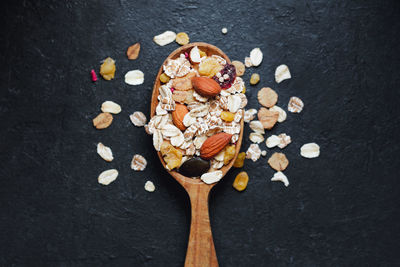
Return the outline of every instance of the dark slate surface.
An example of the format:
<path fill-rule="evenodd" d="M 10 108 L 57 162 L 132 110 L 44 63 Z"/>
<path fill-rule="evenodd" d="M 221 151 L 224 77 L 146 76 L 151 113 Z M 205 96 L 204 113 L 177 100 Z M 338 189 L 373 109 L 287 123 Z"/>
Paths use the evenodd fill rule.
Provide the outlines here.
<path fill-rule="evenodd" d="M 153 36 L 166 30 L 187 31 L 193 41 L 205 41 L 220 47 L 233 59 L 243 60 L 255 46 L 264 51 L 264 60 L 260 68 L 247 70 L 244 77 L 247 82 L 252 72 L 261 73 L 261 83 L 254 87 L 248 86 L 249 107 L 257 108 L 256 91 L 263 86 L 272 86 L 279 94 L 278 104 L 286 109 L 289 96 L 298 95 L 307 105 L 300 115 L 289 114 L 287 121 L 274 128 L 271 133 L 287 132 L 294 141 L 284 150 L 291 163 L 285 172 L 292 184 L 288 187 L 268 181 L 273 175 L 264 158 L 255 163 L 247 160 L 244 169 L 249 172 L 250 182 L 246 192 L 236 193 L 231 185 L 238 170 L 232 170 L 214 190 L 210 202 L 213 233 L 220 266 L 400 266 L 399 245 L 399 119 L 399 54 L 400 6 L 398 1 L 219 1 L 106 1 L 39 1 L 10 1 L 2 4 L 1 12 L 0 131 L 0 266 L 183 266 L 188 235 L 190 211 L 186 193 L 162 168 L 152 148 L 152 140 L 142 129 L 131 126 L 128 115 L 137 110 L 148 113 L 152 84 L 161 63 L 178 45 L 157 46 L 152 41 Z M 106 99 L 121 104 L 123 111 L 106 130 L 96 131 L 90 122 Z M 116 80 L 91 83 L 89 71 L 108 55 L 117 60 Z M 299 149 L 302 144 L 314 141 L 321 145 L 321 157 L 311 160 L 300 158 Z M 136 87 L 125 85 L 123 75 L 130 69 L 142 69 L 145 74 L 145 84 Z M 121 173 L 114 183 L 105 187 L 97 183 L 98 173 L 109 168 L 117 168 Z M 278 85 L 274 81 L 274 68 L 282 62 L 290 67 L 293 78 Z M 96 142 L 102 142 L 113 149 L 116 160 L 108 164 L 96 155 Z M 131 157 L 137 152 L 148 158 L 149 166 L 143 173 L 130 170 Z M 125 56 L 126 47 L 138 41 L 143 44 L 138 61 L 128 61 Z M 153 195 L 143 190 L 143 185 L 150 178 L 158 188 Z M 228 35 L 221 35 L 221 27 L 228 27 Z M 251 144 L 246 137 L 243 150 Z"/>

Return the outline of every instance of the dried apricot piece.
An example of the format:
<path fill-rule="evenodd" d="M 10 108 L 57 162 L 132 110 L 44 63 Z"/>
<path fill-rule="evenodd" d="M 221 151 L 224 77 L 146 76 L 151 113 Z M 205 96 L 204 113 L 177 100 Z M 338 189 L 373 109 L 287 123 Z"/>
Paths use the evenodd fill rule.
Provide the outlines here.
<path fill-rule="evenodd" d="M 233 165 L 234 166 L 232 167 L 239 168 L 243 167 L 245 158 L 246 157 L 246 153 L 244 152 L 240 152 L 237 157 Z"/>
<path fill-rule="evenodd" d="M 164 141 L 161 146 L 161 147 L 160 151 L 163 157 L 168 169 L 171 170 L 180 166 L 182 159 L 182 152 L 171 145 L 169 142 L 165 141 Z"/>
<path fill-rule="evenodd" d="M 210 57 L 207 58 L 201 61 L 200 65 L 199 63 L 199 68 L 198 70 L 200 75 L 202 76 L 206 76 L 210 78 L 211 78 L 218 72 L 223 69 L 223 66 L 218 63 L 217 59 Z"/>
<path fill-rule="evenodd" d="M 230 145 L 225 148 L 224 157 L 224 165 L 227 165 L 231 160 L 232 159 L 234 158 L 236 150 L 235 147 L 235 145 Z"/>
<path fill-rule="evenodd" d="M 168 83 L 170 79 L 171 78 L 164 73 L 163 72 L 160 76 L 160 81 L 163 83 Z"/>
<path fill-rule="evenodd" d="M 240 172 L 236 177 L 234 181 L 233 186 L 237 191 L 242 191 L 246 189 L 249 179 L 248 174 L 244 171 L 242 172 Z"/>
<path fill-rule="evenodd" d="M 257 84 L 260 80 L 260 75 L 256 73 L 254 73 L 253 75 L 252 73 L 250 80 L 250 84 L 253 85 Z"/>
<path fill-rule="evenodd" d="M 227 122 L 232 122 L 234 120 L 235 114 L 227 111 L 222 111 L 220 116 L 222 120 L 226 121 Z"/>
<path fill-rule="evenodd" d="M 181 32 L 176 35 L 176 40 L 175 40 L 178 44 L 183 45 L 185 45 L 189 43 L 189 37 L 186 32 Z"/>
<path fill-rule="evenodd" d="M 103 62 L 100 68 L 100 73 L 105 80 L 110 80 L 114 78 L 116 69 L 115 65 L 115 61 L 112 58 L 108 57 L 103 61 Z"/>

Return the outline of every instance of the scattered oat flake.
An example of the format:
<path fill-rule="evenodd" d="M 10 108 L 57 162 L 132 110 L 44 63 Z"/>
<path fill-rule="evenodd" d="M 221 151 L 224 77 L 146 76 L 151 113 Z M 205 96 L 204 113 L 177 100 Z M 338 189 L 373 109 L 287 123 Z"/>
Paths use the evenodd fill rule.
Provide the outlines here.
<path fill-rule="evenodd" d="M 278 118 L 278 122 L 280 123 L 286 120 L 287 116 L 286 112 L 281 108 L 280 107 L 275 105 L 275 106 L 272 107 L 268 110 L 273 111 L 277 111 L 279 113 Z"/>
<path fill-rule="evenodd" d="M 257 114 L 257 110 L 255 109 L 248 109 L 250 110 L 246 110 L 244 114 L 244 121 L 248 123 L 249 122 L 255 118 L 255 114 Z"/>
<path fill-rule="evenodd" d="M 118 176 L 118 171 L 115 169 L 108 169 L 110 170 L 103 171 L 98 177 L 98 183 L 105 185 L 107 185 L 114 181 Z"/>
<path fill-rule="evenodd" d="M 250 53 L 250 60 L 252 65 L 255 66 L 259 66 L 261 63 L 263 59 L 263 54 L 260 48 L 254 48 Z"/>
<path fill-rule="evenodd" d="M 282 149 L 283 148 L 287 146 L 287 145 L 291 143 L 291 137 L 287 135 L 284 133 L 283 133 L 278 136 L 280 140 L 280 144 L 279 142 L 278 147 Z"/>
<path fill-rule="evenodd" d="M 176 37 L 175 41 L 179 44 L 181 45 L 185 45 L 189 43 L 189 38 L 188 34 L 184 32 L 181 32 L 177 34 Z"/>
<path fill-rule="evenodd" d="M 287 187 L 289 186 L 289 182 L 287 177 L 280 171 L 279 171 L 274 174 L 274 175 L 271 179 L 271 181 L 279 181 L 283 183 Z"/>
<path fill-rule="evenodd" d="M 236 69 L 236 72 L 237 76 L 242 76 L 245 72 L 245 66 L 242 62 L 238 61 L 232 61 L 232 65 L 234 65 Z"/>
<path fill-rule="evenodd" d="M 104 129 L 110 126 L 113 120 L 113 116 L 109 113 L 100 113 L 97 117 L 93 119 L 93 124 L 96 129 Z"/>
<path fill-rule="evenodd" d="M 104 145 L 100 142 L 97 146 L 97 152 L 105 161 L 110 162 L 114 159 L 113 156 L 112 150 L 108 147 Z"/>
<path fill-rule="evenodd" d="M 249 138 L 251 142 L 259 144 L 260 143 L 264 141 L 264 136 L 262 134 L 255 132 L 251 133 L 250 132 Z"/>
<path fill-rule="evenodd" d="M 303 101 L 299 98 L 294 96 L 295 97 L 291 97 L 288 104 L 288 110 L 293 113 L 300 113 L 302 110 L 304 106 L 304 105 Z"/>
<path fill-rule="evenodd" d="M 218 170 L 216 171 L 205 173 L 202 176 L 201 174 L 201 179 L 204 183 L 208 184 L 212 184 L 217 182 L 222 179 L 222 171 Z"/>
<path fill-rule="evenodd" d="M 286 158 L 285 154 L 276 152 L 269 158 L 268 163 L 271 167 L 277 171 L 282 171 L 286 169 L 289 163 L 288 159 Z"/>
<path fill-rule="evenodd" d="M 144 80 L 144 73 L 140 70 L 131 70 L 133 71 L 128 71 L 125 75 L 125 83 L 129 84 L 130 85 L 138 85 L 143 84 Z"/>
<path fill-rule="evenodd" d="M 153 182 L 149 181 L 147 181 L 144 186 L 145 190 L 149 192 L 154 192 L 155 190 L 155 186 Z"/>
<path fill-rule="evenodd" d="M 320 154 L 320 148 L 318 144 L 314 143 L 306 143 L 308 144 L 305 144 L 301 147 L 300 152 L 301 156 L 305 157 L 306 158 L 315 158 L 319 156 Z"/>
<path fill-rule="evenodd" d="M 270 108 L 274 106 L 277 102 L 278 98 L 278 94 L 272 89 L 268 87 L 263 87 L 258 91 L 258 95 L 257 95 L 259 103 L 264 106 Z"/>
<path fill-rule="evenodd" d="M 289 69 L 287 65 L 282 64 L 276 68 L 275 75 L 275 79 L 277 83 L 279 83 L 284 80 L 292 78 L 291 77 L 291 75 Z"/>
<path fill-rule="evenodd" d="M 161 46 L 164 46 L 175 41 L 176 37 L 176 33 L 171 31 L 165 31 L 165 32 L 160 34 L 156 36 L 154 36 L 153 41 L 157 44 Z"/>
<path fill-rule="evenodd" d="M 248 68 L 253 66 L 251 62 L 251 61 L 250 57 L 245 57 L 245 66 Z"/>
<path fill-rule="evenodd" d="M 261 153 L 261 149 L 260 149 L 258 144 L 251 144 L 248 149 L 246 153 L 246 157 L 247 159 L 251 159 L 253 162 L 257 161 L 260 157 Z"/>
<path fill-rule="evenodd" d="M 268 148 L 272 148 L 280 144 L 281 139 L 276 135 L 272 135 L 266 139 L 266 145 Z"/>
<path fill-rule="evenodd" d="M 105 101 L 104 103 L 103 101 L 101 108 L 102 112 L 106 112 L 114 114 L 117 114 L 121 112 L 121 106 L 116 103 L 112 101 Z"/>
<path fill-rule="evenodd" d="M 260 134 L 264 134 L 265 132 L 263 125 L 260 121 L 256 120 L 255 121 L 251 121 L 249 124 L 249 127 L 255 132 Z"/>
<path fill-rule="evenodd" d="M 147 121 L 146 117 L 142 112 L 138 111 L 137 111 L 130 115 L 130 119 L 133 124 L 138 127 L 141 127 L 145 125 Z"/>
<path fill-rule="evenodd" d="M 136 171 L 142 171 L 146 168 L 147 164 L 147 163 L 146 159 L 142 156 L 138 154 L 137 154 L 133 156 L 131 163 L 131 169 L 135 170 Z"/>

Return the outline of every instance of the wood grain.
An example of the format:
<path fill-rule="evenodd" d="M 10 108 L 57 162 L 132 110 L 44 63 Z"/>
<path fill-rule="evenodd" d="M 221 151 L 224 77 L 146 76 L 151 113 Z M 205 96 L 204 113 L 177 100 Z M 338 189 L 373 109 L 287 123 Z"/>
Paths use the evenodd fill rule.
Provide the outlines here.
<path fill-rule="evenodd" d="M 184 187 L 190 197 L 191 207 L 191 222 L 190 233 L 186 257 L 185 266 L 199 266 L 203 267 L 208 266 L 218 266 L 218 264 L 210 224 L 208 203 L 209 193 L 215 184 L 209 185 L 205 184 L 199 179 L 188 178 L 175 171 L 168 171 L 170 175 Z M 229 63 L 231 62 L 227 55 L 218 48 L 206 43 L 198 42 L 185 45 L 177 49 L 170 54 L 162 64 L 163 66 L 168 59 L 175 59 L 182 53 L 188 52 L 195 46 L 210 55 L 218 55 L 222 57 Z M 151 105 L 151 117 L 155 116 L 155 112 L 158 102 L 159 88 L 161 84 L 159 78 L 163 71 L 162 65 L 154 82 Z M 243 134 L 243 126 L 244 122 L 242 117 L 241 123 L 241 131 L 236 146 L 236 151 L 234 159 L 227 165 L 221 168 L 224 177 L 232 166 L 240 150 Z M 165 163 L 160 152 L 157 153 L 165 169 Z"/>

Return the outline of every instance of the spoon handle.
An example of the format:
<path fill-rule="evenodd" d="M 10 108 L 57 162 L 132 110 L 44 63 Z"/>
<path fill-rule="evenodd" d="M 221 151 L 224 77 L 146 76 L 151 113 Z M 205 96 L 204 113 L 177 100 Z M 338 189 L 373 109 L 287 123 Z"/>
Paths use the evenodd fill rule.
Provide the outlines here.
<path fill-rule="evenodd" d="M 218 266 L 218 263 L 213 240 L 210 224 L 208 203 L 209 193 L 212 187 L 205 184 L 185 187 L 190 197 L 191 207 L 191 222 L 190 233 L 186 257 L 185 263 L 185 267 L 197 267 Z"/>

